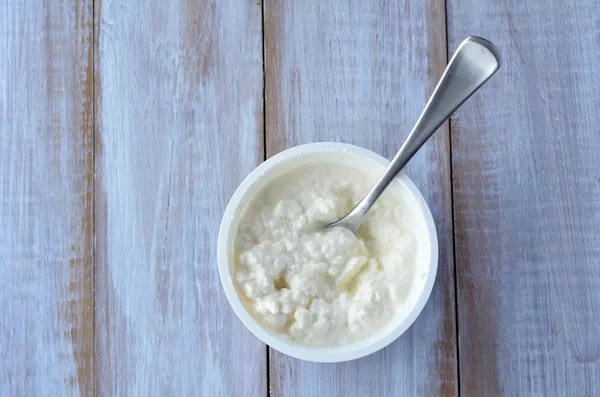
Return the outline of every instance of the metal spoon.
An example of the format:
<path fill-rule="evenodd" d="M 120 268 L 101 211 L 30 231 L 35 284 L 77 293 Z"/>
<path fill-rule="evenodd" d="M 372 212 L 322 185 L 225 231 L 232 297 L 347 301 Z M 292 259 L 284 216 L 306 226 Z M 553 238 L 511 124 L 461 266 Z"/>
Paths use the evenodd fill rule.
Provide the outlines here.
<path fill-rule="evenodd" d="M 433 134 L 441 124 L 499 69 L 500 63 L 500 57 L 497 49 L 491 42 L 479 37 L 468 37 L 460 45 L 451 59 L 432 95 L 412 130 L 387 168 L 372 188 L 360 202 L 347 215 L 336 221 L 325 225 L 325 228 L 337 226 L 345 227 L 355 233 L 369 210 L 388 185 L 421 147 Z"/>

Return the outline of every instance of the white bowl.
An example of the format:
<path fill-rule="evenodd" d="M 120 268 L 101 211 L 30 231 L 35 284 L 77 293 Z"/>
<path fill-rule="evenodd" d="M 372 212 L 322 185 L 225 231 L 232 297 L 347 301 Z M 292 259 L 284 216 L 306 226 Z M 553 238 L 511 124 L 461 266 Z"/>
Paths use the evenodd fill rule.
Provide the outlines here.
<path fill-rule="evenodd" d="M 238 317 L 253 334 L 271 347 L 287 355 L 304 360 L 319 362 L 338 362 L 356 359 L 378 351 L 392 342 L 405 332 L 421 312 L 432 291 L 438 263 L 438 244 L 435 226 L 431 213 L 423 197 L 412 181 L 402 172 L 396 177 L 410 194 L 420 212 L 420 217 L 423 224 L 417 257 L 417 267 L 423 276 L 419 283 L 420 288 L 414 292 L 412 303 L 404 315 L 392 321 L 374 334 L 364 339 L 351 344 L 327 348 L 312 347 L 290 341 L 265 328 L 248 312 L 236 290 L 232 275 L 232 243 L 237 231 L 240 213 L 247 201 L 247 196 L 251 197 L 262 186 L 274 177 L 291 168 L 305 155 L 326 152 L 338 152 L 354 154 L 353 161 L 365 161 L 360 166 L 375 168 L 380 172 L 390 163 L 387 159 L 366 149 L 352 145 L 340 143 L 314 143 L 294 147 L 284 151 L 267 160 L 250 173 L 235 192 L 226 209 L 221 224 L 218 239 L 218 264 L 221 281 L 228 300 Z"/>

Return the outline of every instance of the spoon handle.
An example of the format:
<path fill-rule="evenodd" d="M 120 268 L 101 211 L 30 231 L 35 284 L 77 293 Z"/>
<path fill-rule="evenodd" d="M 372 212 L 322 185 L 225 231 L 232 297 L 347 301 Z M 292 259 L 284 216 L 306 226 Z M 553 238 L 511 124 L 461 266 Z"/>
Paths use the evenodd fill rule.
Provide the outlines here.
<path fill-rule="evenodd" d="M 462 42 L 454 54 L 446 68 L 439 82 L 412 130 L 387 168 L 369 192 L 347 216 L 327 226 L 341 225 L 355 232 L 371 207 L 388 185 L 421 147 L 447 118 L 499 69 L 500 63 L 500 57 L 498 51 L 492 43 L 480 37 L 469 37 Z"/>

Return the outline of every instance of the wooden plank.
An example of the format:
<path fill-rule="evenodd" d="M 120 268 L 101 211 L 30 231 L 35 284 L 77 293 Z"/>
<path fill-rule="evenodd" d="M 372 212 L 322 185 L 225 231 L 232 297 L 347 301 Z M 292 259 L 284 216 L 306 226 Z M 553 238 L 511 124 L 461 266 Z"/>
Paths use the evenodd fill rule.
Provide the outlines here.
<path fill-rule="evenodd" d="M 452 121 L 453 176 L 456 229 L 461 392 L 466 396 L 599 396 L 600 390 L 600 122 L 597 67 L 599 59 L 600 3 L 595 0 L 561 3 L 534 1 L 448 0 L 450 48 L 455 48 L 463 37 L 469 34 L 480 34 L 498 44 L 505 61 L 498 75 L 460 110 Z"/>
<path fill-rule="evenodd" d="M 186 395 L 217 396 L 266 395 L 266 347 L 247 331 L 229 307 L 219 281 L 216 259 L 216 244 L 219 223 L 226 204 L 238 184 L 263 158 L 263 89 L 261 7 L 254 2 L 193 0 L 129 2 L 106 0 L 95 2 L 97 41 L 95 83 L 97 102 L 96 177 L 96 345 L 95 366 L 97 395 L 141 395 L 145 396 Z"/>
<path fill-rule="evenodd" d="M 93 341 L 92 242 L 92 60 L 92 1 L 79 1 L 51 5 L 43 1 L 1 2 L 0 8 L 0 182 L 0 345 L 0 396 L 46 395 L 51 396 L 68 396 L 91 395 L 93 386 L 92 369 Z"/>
<path fill-rule="evenodd" d="M 387 2 L 376 5 L 363 1 L 311 3 L 273 0 L 265 2 L 266 110 L 267 154 L 271 156 L 288 147 L 315 141 L 342 141 L 362 146 L 392 158 L 415 121 L 446 64 L 444 1 L 435 0 L 421 3 L 412 1 Z M 423 313 L 407 333 L 386 349 L 366 358 L 346 363 L 331 365 L 316 364 L 293 359 L 271 349 L 270 382 L 271 396 L 293 396 L 336 395 L 353 396 L 380 395 L 393 396 L 434 395 L 453 396 L 457 394 L 456 345 L 454 300 L 453 254 L 448 129 L 445 125 L 434 139 L 426 145 L 409 166 L 407 172 L 424 194 L 433 211 L 440 238 L 440 267 L 433 294 Z"/>

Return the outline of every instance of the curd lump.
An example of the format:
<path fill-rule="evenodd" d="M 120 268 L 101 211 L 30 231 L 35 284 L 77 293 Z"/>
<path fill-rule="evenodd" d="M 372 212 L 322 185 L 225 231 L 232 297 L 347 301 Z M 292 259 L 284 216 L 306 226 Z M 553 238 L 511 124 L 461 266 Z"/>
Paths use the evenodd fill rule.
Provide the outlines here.
<path fill-rule="evenodd" d="M 234 271 L 238 292 L 252 315 L 265 327 L 284 337 L 306 345 L 328 347 L 350 343 L 364 338 L 376 332 L 397 316 L 407 298 L 415 273 L 417 248 L 411 226 L 414 222 L 411 209 L 404 187 L 395 180 L 372 208 L 355 236 L 351 231 L 340 227 L 324 230 L 323 225 L 339 218 L 349 212 L 375 182 L 375 178 L 358 170 L 333 162 L 320 162 L 305 165 L 285 173 L 268 182 L 250 201 L 243 210 L 234 243 Z"/>

